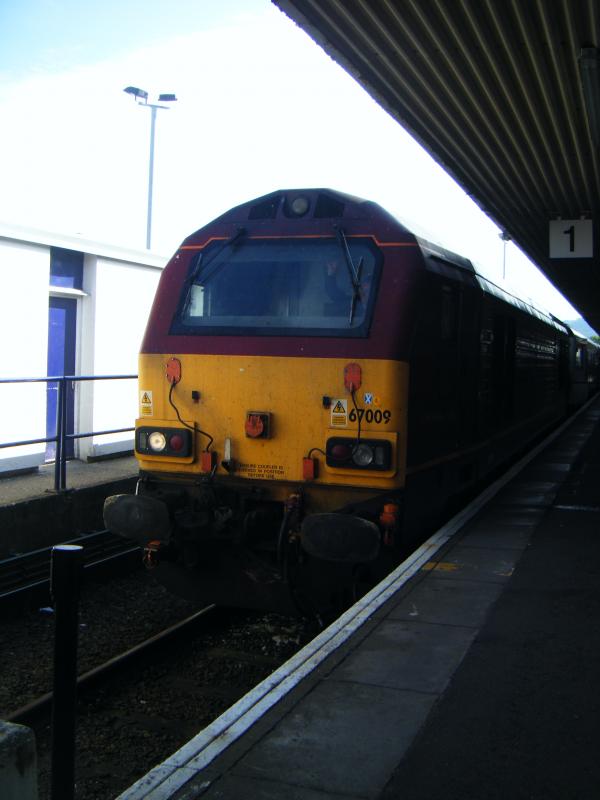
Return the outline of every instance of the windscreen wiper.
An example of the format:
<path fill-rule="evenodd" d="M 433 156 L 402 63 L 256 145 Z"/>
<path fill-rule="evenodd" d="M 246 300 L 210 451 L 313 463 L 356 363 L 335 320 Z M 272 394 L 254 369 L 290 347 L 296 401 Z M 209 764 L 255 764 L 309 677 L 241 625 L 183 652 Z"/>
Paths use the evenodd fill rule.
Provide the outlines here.
<path fill-rule="evenodd" d="M 186 283 L 186 300 L 183 307 L 187 307 L 192 286 L 196 281 L 202 270 L 207 268 L 217 257 L 224 253 L 227 249 L 236 245 L 246 233 L 245 228 L 239 228 L 235 234 L 229 239 L 224 242 L 221 247 L 215 251 L 206 259 L 203 258 L 205 252 L 200 252 L 194 268 L 188 277 Z M 205 281 L 213 275 L 220 265 L 216 265 L 218 266 L 210 272 L 203 275 Z"/>
<path fill-rule="evenodd" d="M 348 269 L 352 287 L 352 294 L 349 318 L 349 324 L 351 325 L 353 320 L 356 304 L 360 296 L 360 279 L 363 263 L 363 258 L 361 257 L 356 268 L 354 265 L 344 230 L 336 227 L 336 236 L 344 254 L 344 259 Z"/>

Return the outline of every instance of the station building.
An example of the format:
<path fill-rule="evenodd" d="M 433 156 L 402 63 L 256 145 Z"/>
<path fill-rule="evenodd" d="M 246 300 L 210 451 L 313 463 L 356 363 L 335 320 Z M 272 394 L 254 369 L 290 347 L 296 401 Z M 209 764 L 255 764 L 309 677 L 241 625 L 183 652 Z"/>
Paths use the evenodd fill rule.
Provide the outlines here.
<path fill-rule="evenodd" d="M 106 244 L 0 223 L 0 380 L 69 375 L 93 376 L 137 374 L 137 357 L 147 318 L 161 271 L 168 259 L 148 251 L 129 250 Z M 69 382 L 67 389 L 67 432 L 89 432 L 132 427 L 138 413 L 137 382 L 133 379 Z M 49 438 L 56 434 L 57 382 L 25 382 L 21 383 L 0 383 L 0 443 Z M 41 443 L 0 449 L 0 476 L 36 467 L 55 458 L 55 443 Z M 74 440 L 69 443 L 70 455 L 86 460 L 133 450 L 133 433 L 121 433 Z"/>

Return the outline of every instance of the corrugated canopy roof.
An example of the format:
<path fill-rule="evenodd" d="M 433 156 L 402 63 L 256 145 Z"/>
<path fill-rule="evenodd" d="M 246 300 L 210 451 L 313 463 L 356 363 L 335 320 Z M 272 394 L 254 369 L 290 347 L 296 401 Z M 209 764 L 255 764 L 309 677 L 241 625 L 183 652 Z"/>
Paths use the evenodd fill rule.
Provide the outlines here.
<path fill-rule="evenodd" d="M 345 68 L 411 133 L 542 270 L 596 330 L 600 331 L 600 278 L 597 265 L 599 246 L 594 242 L 593 258 L 549 258 L 549 220 L 598 219 L 600 200 L 600 65 L 597 59 L 600 34 L 600 0 L 273 0 Z M 582 49 L 588 58 L 590 83 L 596 95 L 595 107 L 586 103 L 580 69 Z M 596 113 L 599 130 L 595 130 L 591 115 Z M 578 226 L 576 253 L 582 240 Z"/>

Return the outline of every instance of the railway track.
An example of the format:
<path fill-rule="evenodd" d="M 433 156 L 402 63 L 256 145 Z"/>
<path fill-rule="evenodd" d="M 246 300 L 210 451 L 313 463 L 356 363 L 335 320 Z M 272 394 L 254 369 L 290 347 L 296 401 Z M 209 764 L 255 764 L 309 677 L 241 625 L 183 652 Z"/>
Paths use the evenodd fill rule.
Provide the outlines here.
<path fill-rule="evenodd" d="M 49 602 L 51 548 L 44 548 L 15 556 L 0 561 L 0 616 L 4 617 L 40 603 Z M 84 551 L 84 569 L 89 573 L 99 574 L 103 571 L 107 574 L 114 574 L 133 568 L 137 563 L 141 564 L 141 549 L 130 542 L 105 530 L 100 530 L 71 539 L 67 543 L 82 546 Z"/>
<path fill-rule="evenodd" d="M 122 669 L 129 668 L 137 659 L 146 658 L 152 658 L 152 655 L 167 645 L 172 644 L 180 637 L 190 636 L 196 633 L 200 623 L 205 623 L 208 617 L 216 615 L 218 611 L 216 606 L 210 605 L 129 649 L 79 676 L 77 680 L 78 691 L 84 691 Z M 53 692 L 47 692 L 34 700 L 8 713 L 7 721 L 15 723 L 29 725 L 50 712 L 53 698 Z"/>
<path fill-rule="evenodd" d="M 116 796 L 157 763 L 165 759 L 279 666 L 305 643 L 306 632 L 299 620 L 208 606 L 80 675 L 78 689 L 75 768 L 78 800 L 98 800 Z M 7 710 L 3 715 L 8 721 L 31 726 L 36 734 L 40 796 L 45 796 L 50 781 L 51 751 L 50 721 L 53 695 L 48 691 L 20 707 Z"/>
<path fill-rule="evenodd" d="M 252 613 L 218 609 L 211 606 L 200 610 L 168 595 L 143 569 L 133 571 L 130 566 L 141 563 L 141 550 L 103 531 L 69 540 L 84 547 L 85 573 L 79 612 L 79 663 L 76 762 L 77 800 L 104 800 L 117 795 L 158 762 L 163 760 L 277 667 L 299 647 L 306 634 L 297 620 L 281 620 Z M 52 687 L 51 674 L 54 616 L 44 608 L 49 605 L 50 548 L 0 561 L 0 641 L 12 683 L 2 691 L 3 719 L 32 727 L 36 734 L 40 796 L 48 792 L 50 777 Z M 18 605 L 33 611 L 19 615 Z"/>

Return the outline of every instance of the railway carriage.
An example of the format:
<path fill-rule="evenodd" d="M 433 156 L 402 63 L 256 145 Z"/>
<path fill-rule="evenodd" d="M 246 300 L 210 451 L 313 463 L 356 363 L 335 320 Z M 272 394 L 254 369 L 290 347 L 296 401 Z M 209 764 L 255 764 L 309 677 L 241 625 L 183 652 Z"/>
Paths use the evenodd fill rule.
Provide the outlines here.
<path fill-rule="evenodd" d="M 600 345 L 573 330 L 570 342 L 569 355 L 570 386 L 569 401 L 570 408 L 576 408 L 598 391 L 600 379 Z"/>
<path fill-rule="evenodd" d="M 376 204 L 331 190 L 279 191 L 232 209 L 185 240 L 163 272 L 143 342 L 139 367 L 139 414 L 134 442 L 141 473 L 136 495 L 109 497 L 104 510 L 107 528 L 139 541 L 158 579 L 187 597 L 230 605 L 304 611 L 342 605 L 401 559 L 410 541 L 419 538 L 456 498 L 468 492 L 564 414 L 568 400 L 570 332 L 562 323 L 513 298 L 477 274 L 469 261 L 419 239 Z"/>

